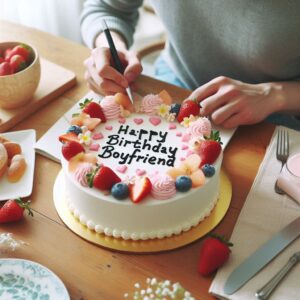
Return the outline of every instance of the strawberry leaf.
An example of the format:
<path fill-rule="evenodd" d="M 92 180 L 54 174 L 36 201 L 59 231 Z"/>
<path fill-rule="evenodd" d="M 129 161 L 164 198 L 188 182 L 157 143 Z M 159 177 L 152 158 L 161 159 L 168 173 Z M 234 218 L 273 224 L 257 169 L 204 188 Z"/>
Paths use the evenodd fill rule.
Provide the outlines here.
<path fill-rule="evenodd" d="M 83 102 L 84 103 L 79 103 L 80 109 L 84 109 L 90 102 L 92 102 L 93 99 L 91 98 L 92 99 L 86 98 L 85 98 Z"/>
<path fill-rule="evenodd" d="M 15 201 L 19 206 L 27 211 L 29 216 L 33 216 L 33 213 L 30 207 L 30 202 L 32 201 L 28 200 L 27 202 L 23 202 L 21 198 L 20 197 L 16 199 L 15 200 Z"/>
<path fill-rule="evenodd" d="M 221 140 L 221 139 L 219 131 L 216 131 L 212 130 L 210 136 L 204 136 L 204 139 L 207 140 L 212 140 L 218 142 L 218 143 L 223 144 Z"/>

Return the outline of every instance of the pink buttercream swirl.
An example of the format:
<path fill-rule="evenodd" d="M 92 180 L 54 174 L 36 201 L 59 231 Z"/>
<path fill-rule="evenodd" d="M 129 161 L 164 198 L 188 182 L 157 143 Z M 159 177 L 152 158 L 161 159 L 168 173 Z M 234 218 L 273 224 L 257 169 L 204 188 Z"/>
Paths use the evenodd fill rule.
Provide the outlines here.
<path fill-rule="evenodd" d="M 211 131 L 212 127 L 211 128 L 211 123 L 208 118 L 202 117 L 204 118 L 200 118 L 193 122 L 191 122 L 189 127 L 188 130 L 192 137 L 199 137 L 206 136 L 210 136 Z"/>
<path fill-rule="evenodd" d="M 170 198 L 174 196 L 176 193 L 175 181 L 169 176 L 165 174 L 156 174 L 151 177 L 152 188 L 151 193 L 154 198 L 160 200 L 165 200 Z"/>
<path fill-rule="evenodd" d="M 120 105 L 115 102 L 114 96 L 105 96 L 100 103 L 100 105 L 106 118 L 106 119 L 110 120 L 111 119 L 116 119 L 120 116 L 121 108 L 120 110 Z"/>
<path fill-rule="evenodd" d="M 86 175 L 89 173 L 91 173 L 93 170 L 93 164 L 91 163 L 83 163 L 79 165 L 74 174 L 74 176 L 75 180 L 81 184 L 82 186 L 86 187 L 88 186 L 87 177 Z"/>
<path fill-rule="evenodd" d="M 158 95 L 150 94 L 148 95 L 147 95 L 142 99 L 141 110 L 143 112 L 149 115 L 155 115 L 157 111 L 158 106 L 162 104 L 163 102 L 161 98 Z"/>

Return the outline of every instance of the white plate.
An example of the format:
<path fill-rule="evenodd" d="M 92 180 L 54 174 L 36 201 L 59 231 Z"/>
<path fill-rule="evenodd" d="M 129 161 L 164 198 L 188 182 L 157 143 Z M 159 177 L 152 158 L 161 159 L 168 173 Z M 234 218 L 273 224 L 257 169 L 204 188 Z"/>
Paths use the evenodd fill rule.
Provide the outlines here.
<path fill-rule="evenodd" d="M 35 155 L 34 146 L 36 139 L 36 134 L 34 129 L 20 131 L 10 132 L 0 134 L 13 142 L 16 142 L 20 144 L 22 149 L 22 154 L 24 155 L 27 165 L 25 173 L 19 181 L 15 183 L 10 183 L 7 179 L 6 173 L 0 178 L 0 200 L 6 200 L 18 197 L 26 197 L 31 195 L 32 191 L 35 160 Z"/>
<path fill-rule="evenodd" d="M 69 294 L 62 281 L 51 271 L 45 267 L 37 263 L 28 260 L 18 259 L 0 259 L 0 299 L 12 300 L 13 299 L 23 299 L 58 300 L 70 300 Z"/>

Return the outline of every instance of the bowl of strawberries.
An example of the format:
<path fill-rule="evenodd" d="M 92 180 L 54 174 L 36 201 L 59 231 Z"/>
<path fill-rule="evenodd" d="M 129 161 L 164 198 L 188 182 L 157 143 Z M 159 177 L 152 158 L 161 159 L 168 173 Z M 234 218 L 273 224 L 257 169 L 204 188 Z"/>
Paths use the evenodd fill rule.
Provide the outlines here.
<path fill-rule="evenodd" d="M 31 100 L 38 86 L 40 79 L 40 62 L 38 53 L 35 48 L 27 44 L 16 42 L 1 42 L 0 45 L 0 107 L 6 109 L 11 109 L 23 106 Z"/>

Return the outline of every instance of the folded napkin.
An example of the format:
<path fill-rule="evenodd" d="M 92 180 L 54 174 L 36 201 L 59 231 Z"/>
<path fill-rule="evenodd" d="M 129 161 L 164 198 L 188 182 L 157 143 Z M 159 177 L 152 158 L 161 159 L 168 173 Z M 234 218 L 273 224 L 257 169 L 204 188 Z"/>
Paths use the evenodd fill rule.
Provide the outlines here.
<path fill-rule="evenodd" d="M 277 129 L 275 131 L 263 161 L 237 221 L 231 239 L 234 244 L 231 256 L 228 262 L 219 270 L 210 287 L 209 292 L 221 299 L 241 299 L 245 300 L 256 299 L 255 292 L 274 276 L 287 262 L 290 256 L 295 252 L 300 251 L 300 237 L 291 244 L 250 280 L 241 288 L 233 294 L 229 296 L 223 293 L 223 288 L 227 279 L 233 270 L 258 248 L 284 227 L 300 215 L 300 205 L 287 196 L 275 194 L 274 185 L 280 171 L 281 163 L 276 160 L 276 139 Z M 280 300 L 284 299 L 295 300 L 300 298 L 300 287 L 299 283 L 300 273 L 300 265 L 296 265 L 276 289 L 271 296 L 272 300 Z M 290 137 L 290 153 L 300 152 L 300 132 L 288 129 Z"/>

